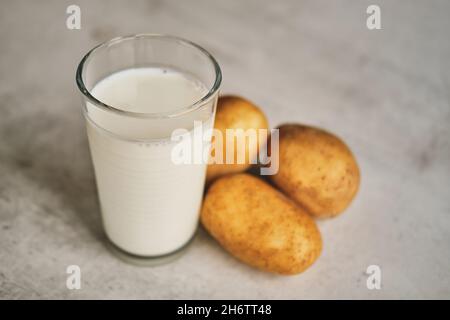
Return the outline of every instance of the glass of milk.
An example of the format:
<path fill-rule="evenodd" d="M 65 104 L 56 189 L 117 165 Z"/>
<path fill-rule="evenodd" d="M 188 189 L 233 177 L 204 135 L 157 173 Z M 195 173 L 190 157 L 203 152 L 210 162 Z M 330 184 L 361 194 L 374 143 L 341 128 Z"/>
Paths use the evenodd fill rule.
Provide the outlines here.
<path fill-rule="evenodd" d="M 83 111 L 86 121 L 87 132 L 95 174 L 104 228 L 107 237 L 118 251 L 132 257 L 156 259 L 171 256 L 186 246 L 195 234 L 198 224 L 205 179 L 206 163 L 178 164 L 172 160 L 172 151 L 176 142 L 171 137 L 174 130 L 182 129 L 193 133 L 194 121 L 201 124 L 204 130 L 213 127 L 215 111 L 221 79 L 221 71 L 216 61 L 206 50 L 191 42 L 171 36 L 143 34 L 113 39 L 96 47 L 86 54 L 78 66 L 76 80 L 83 99 Z M 202 141 L 208 149 L 210 141 Z"/>

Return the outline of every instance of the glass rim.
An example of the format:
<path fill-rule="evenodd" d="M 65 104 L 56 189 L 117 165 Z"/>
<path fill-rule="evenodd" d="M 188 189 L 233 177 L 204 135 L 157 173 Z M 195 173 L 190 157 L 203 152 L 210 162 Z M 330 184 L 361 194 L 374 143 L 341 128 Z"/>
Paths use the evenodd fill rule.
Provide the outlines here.
<path fill-rule="evenodd" d="M 77 86 L 81 93 L 87 98 L 89 102 L 107 111 L 110 111 L 122 115 L 138 118 L 175 118 L 189 113 L 198 109 L 210 101 L 218 91 L 220 87 L 222 79 L 222 75 L 220 67 L 216 60 L 207 50 L 193 42 L 180 37 L 163 34 L 144 33 L 140 34 L 136 34 L 116 37 L 99 44 L 86 53 L 78 65 L 76 72 L 76 80 Z M 176 111 L 162 112 L 148 112 L 148 113 L 128 111 L 107 104 L 95 98 L 87 88 L 83 80 L 83 76 L 85 72 L 86 66 L 92 56 L 100 49 L 111 46 L 119 42 L 136 39 L 143 38 L 165 39 L 189 46 L 200 51 L 203 55 L 207 57 L 214 67 L 215 77 L 214 83 L 207 93 L 198 100 L 188 105 L 175 110 Z"/>

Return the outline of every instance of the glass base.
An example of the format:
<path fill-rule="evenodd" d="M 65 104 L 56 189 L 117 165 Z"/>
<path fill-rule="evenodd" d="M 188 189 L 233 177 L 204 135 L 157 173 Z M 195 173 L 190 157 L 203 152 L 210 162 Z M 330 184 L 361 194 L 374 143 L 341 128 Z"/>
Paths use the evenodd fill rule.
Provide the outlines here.
<path fill-rule="evenodd" d="M 146 267 L 156 266 L 169 263 L 179 258 L 186 252 L 190 245 L 193 241 L 197 234 L 198 228 L 194 233 L 192 237 L 181 247 L 172 252 L 163 255 L 153 256 L 142 256 L 129 253 L 120 248 L 116 245 L 106 236 L 107 239 L 106 244 L 107 247 L 110 252 L 121 260 L 127 263 L 139 266 Z"/>

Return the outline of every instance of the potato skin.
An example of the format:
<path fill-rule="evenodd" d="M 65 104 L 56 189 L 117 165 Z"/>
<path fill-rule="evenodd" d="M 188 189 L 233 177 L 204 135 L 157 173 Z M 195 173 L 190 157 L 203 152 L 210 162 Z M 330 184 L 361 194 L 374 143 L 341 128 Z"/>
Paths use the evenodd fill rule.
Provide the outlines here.
<path fill-rule="evenodd" d="M 226 129 L 268 129 L 268 121 L 261 109 L 251 102 L 241 97 L 229 95 L 219 97 L 216 113 L 214 127 L 222 132 L 224 140 L 222 153 L 224 164 L 212 164 L 208 165 L 206 179 L 208 183 L 220 176 L 231 173 L 243 172 L 251 166 L 250 159 L 255 159 L 259 150 L 252 147 L 251 151 L 247 141 L 245 146 L 246 158 L 246 162 L 241 164 L 233 163 L 235 164 L 225 164 Z M 236 160 L 238 150 L 242 150 L 235 145 L 234 153 Z M 220 150 L 215 151 L 220 153 Z"/>
<path fill-rule="evenodd" d="M 322 247 L 321 235 L 313 219 L 304 211 L 278 191 L 262 180 L 249 174 L 242 173 L 224 176 L 216 180 L 209 189 L 204 200 L 201 215 L 202 224 L 211 235 L 229 252 L 242 261 L 259 269 L 280 274 L 290 275 L 302 272 L 310 266 L 319 257 Z"/>
<path fill-rule="evenodd" d="M 360 182 L 360 172 L 355 158 L 344 142 L 334 135 L 321 129 L 295 124 L 286 124 L 279 127 L 279 170 L 277 174 L 269 177 L 279 189 L 314 216 L 321 218 L 333 217 L 339 214 L 348 207 L 358 190 Z"/>

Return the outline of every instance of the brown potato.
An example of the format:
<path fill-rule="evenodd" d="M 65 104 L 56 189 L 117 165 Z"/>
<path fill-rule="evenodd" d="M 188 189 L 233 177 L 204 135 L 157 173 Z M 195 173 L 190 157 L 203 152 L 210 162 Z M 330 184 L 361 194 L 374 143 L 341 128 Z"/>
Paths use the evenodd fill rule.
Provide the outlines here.
<path fill-rule="evenodd" d="M 244 131 L 250 129 L 268 129 L 268 122 L 263 112 L 255 105 L 249 101 L 243 98 L 235 96 L 223 96 L 219 98 L 216 113 L 214 127 L 222 132 L 223 138 L 223 148 L 214 148 L 213 154 L 216 158 L 223 159 L 223 163 L 214 163 L 209 165 L 207 169 L 207 175 L 206 180 L 209 182 L 218 177 L 230 173 L 235 173 L 247 170 L 251 165 L 251 160 L 257 158 L 259 139 L 255 145 L 251 145 L 248 139 L 239 140 L 234 137 L 234 159 L 233 164 L 225 164 L 226 154 L 225 150 L 227 143 L 233 143 L 233 141 L 227 141 L 226 136 L 226 129 L 243 129 Z M 245 156 L 245 162 L 241 164 L 237 163 L 238 154 Z M 213 146 L 215 141 L 213 136 Z M 264 143 L 267 141 L 260 141 Z"/>
<path fill-rule="evenodd" d="M 224 176 L 216 180 L 209 189 L 204 200 L 201 215 L 202 224 L 215 239 L 228 251 L 237 258 L 250 265 L 266 271 L 287 275 L 300 273 L 313 264 L 320 254 L 322 246 L 321 236 L 315 222 L 309 215 L 281 193 L 265 182 L 258 178 L 249 174 L 242 173 Z"/>
<path fill-rule="evenodd" d="M 354 156 L 344 142 L 334 135 L 321 129 L 295 124 L 286 124 L 279 127 L 279 170 L 277 174 L 270 177 L 274 184 L 288 196 L 316 217 L 322 218 L 335 216 L 342 212 L 351 202 L 358 190 L 360 181 L 360 172 Z"/>

